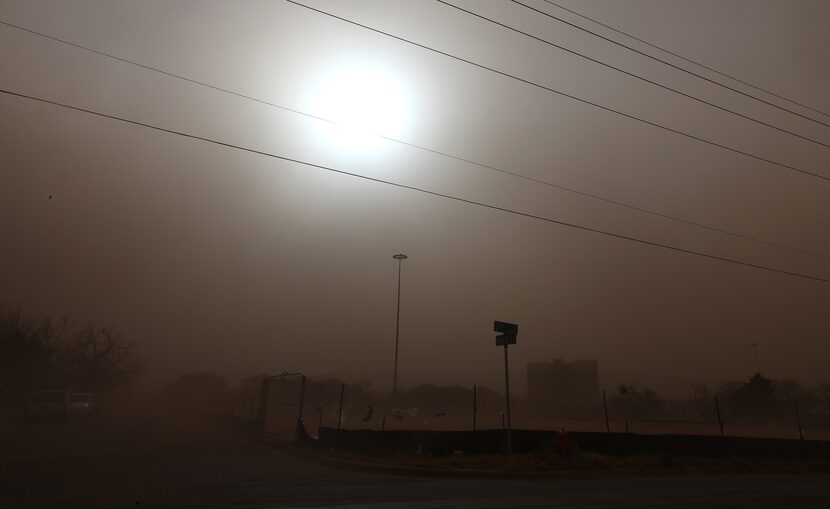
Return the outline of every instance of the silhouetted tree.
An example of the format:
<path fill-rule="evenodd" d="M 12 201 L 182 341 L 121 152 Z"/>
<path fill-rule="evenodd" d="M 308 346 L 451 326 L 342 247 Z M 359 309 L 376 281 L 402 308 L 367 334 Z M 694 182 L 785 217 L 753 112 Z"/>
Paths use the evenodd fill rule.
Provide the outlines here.
<path fill-rule="evenodd" d="M 1 305 L 0 310 L 0 402 L 4 402 L 40 386 L 46 386 L 51 382 L 52 368 L 51 357 L 44 336 L 50 333 L 51 325 L 44 321 L 24 317 L 19 307 L 6 305 Z"/>
<path fill-rule="evenodd" d="M 97 327 L 90 323 L 68 336 L 66 340 L 55 343 L 54 348 L 59 357 L 58 365 L 66 372 L 65 377 L 79 386 L 92 390 L 100 390 L 125 385 L 131 382 L 140 370 L 140 362 L 134 354 L 135 343 L 125 341 L 121 335 L 109 328 Z"/>
<path fill-rule="evenodd" d="M 66 318 L 57 321 L 47 317 L 26 317 L 18 306 L 0 305 L 0 393 L 15 393 L 19 397 L 34 389 L 67 387 L 79 390 L 99 391 L 131 382 L 139 370 L 139 363 L 134 353 L 135 344 L 126 341 L 112 329 L 97 327 L 91 324 L 78 329 Z"/>
<path fill-rule="evenodd" d="M 802 389 L 793 381 L 786 381 L 782 384 L 757 373 L 746 382 L 728 382 L 721 385 L 718 392 L 724 410 L 734 418 L 747 420 L 766 421 L 782 413 L 783 403 L 792 403 Z"/>

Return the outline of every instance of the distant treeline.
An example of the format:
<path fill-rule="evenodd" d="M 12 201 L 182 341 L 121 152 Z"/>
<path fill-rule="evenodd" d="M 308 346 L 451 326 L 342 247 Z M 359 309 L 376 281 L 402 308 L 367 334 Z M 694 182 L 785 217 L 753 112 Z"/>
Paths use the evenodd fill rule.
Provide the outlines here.
<path fill-rule="evenodd" d="M 49 389 L 97 392 L 129 384 L 139 372 L 140 363 L 135 354 L 135 343 L 129 342 L 113 329 L 88 323 L 79 326 L 66 318 L 57 320 L 47 317 L 26 316 L 19 306 L 0 304 L 0 404 L 24 398 L 32 391 L 39 389 Z"/>
<path fill-rule="evenodd" d="M 716 391 L 724 413 L 733 421 L 766 422 L 793 418 L 798 411 L 800 418 L 814 424 L 830 425 L 830 383 L 809 389 L 792 379 L 777 380 L 764 377 L 757 373 L 747 381 L 735 381 L 722 383 Z M 711 412 L 711 403 L 707 406 L 705 401 L 701 401 L 702 406 L 701 410 Z"/>
<path fill-rule="evenodd" d="M 811 424 L 830 425 L 830 384 L 808 389 L 793 379 L 774 380 L 757 373 L 750 380 L 723 382 L 713 390 L 706 385 L 694 385 L 694 405 L 678 412 L 676 408 L 672 408 L 652 390 L 646 388 L 641 390 L 634 385 L 620 385 L 608 400 L 609 411 L 615 416 L 624 416 L 630 420 L 647 419 L 700 419 L 710 420 L 715 417 L 716 409 L 715 399 L 723 417 L 730 422 L 757 423 L 768 423 L 799 418 Z"/>

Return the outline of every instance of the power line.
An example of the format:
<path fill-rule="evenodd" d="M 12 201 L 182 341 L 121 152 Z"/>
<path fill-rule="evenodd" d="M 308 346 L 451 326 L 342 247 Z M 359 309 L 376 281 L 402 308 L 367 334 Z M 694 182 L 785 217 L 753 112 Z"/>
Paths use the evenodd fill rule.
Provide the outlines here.
<path fill-rule="evenodd" d="M 284 0 L 287 2 L 334 19 L 377 33 L 467 64 L 517 81 L 609 112 L 694 140 L 757 160 L 830 182 L 830 177 L 817 173 L 760 156 L 685 132 L 623 112 L 553 88 L 473 61 L 393 34 L 298 2 L 294 0 Z"/>
<path fill-rule="evenodd" d="M 715 260 L 800 278 L 830 284 L 830 279 L 780 269 L 678 247 L 616 233 L 520 211 L 406 184 L 364 175 L 269 152 L 254 149 L 206 137 L 162 127 L 155 125 L 47 99 L 0 88 L 0 93 L 10 96 L 51 105 L 153 130 L 259 155 L 335 173 L 425 194 L 458 202 L 567 227 L 618 239 Z"/>
<path fill-rule="evenodd" d="M 723 72 L 697 61 L 684 56 L 621 30 L 557 3 L 550 0 L 543 0 L 547 3 L 565 11 L 632 39 L 651 47 L 709 71 L 737 82 L 761 92 L 786 101 L 811 111 L 830 117 L 830 114 L 824 112 L 820 110 L 758 86 L 729 74 Z"/>
<path fill-rule="evenodd" d="M 406 146 L 500 173 L 607 203 L 613 205 L 714 232 L 818 258 L 830 259 L 830 256 L 823 254 L 786 245 L 684 219 L 643 207 L 630 204 L 536 178 L 441 151 L 384 135 L 373 133 L 377 137 Z M 63 44 L 164 75 L 265 105 L 336 125 L 341 125 L 329 119 L 234 91 L 145 64 L 81 45 L 27 28 L 16 25 L 0 20 L 1 24 Z"/>
<path fill-rule="evenodd" d="M 823 126 L 830 127 L 830 124 L 826 123 L 785 107 L 763 99 L 733 87 L 729 86 L 697 73 L 624 44 L 609 38 L 539 9 L 523 3 L 517 0 L 510 0 L 514 3 L 533 11 L 577 29 L 590 34 L 653 60 L 657 61 L 680 71 L 744 96 L 755 100 L 775 108 Z"/>
<path fill-rule="evenodd" d="M 815 139 L 755 118 L 679 90 L 600 60 L 540 37 L 472 11 L 453 4 L 444 0 L 436 0 L 440 3 L 457 10 L 480 19 L 569 53 L 642 81 L 708 106 L 726 112 L 755 123 L 801 139 L 830 149 L 830 144 Z"/>

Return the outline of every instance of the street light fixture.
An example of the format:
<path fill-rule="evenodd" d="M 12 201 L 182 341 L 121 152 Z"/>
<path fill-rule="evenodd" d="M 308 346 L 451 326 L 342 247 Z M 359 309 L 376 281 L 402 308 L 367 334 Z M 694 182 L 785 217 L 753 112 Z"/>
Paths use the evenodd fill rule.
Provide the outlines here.
<path fill-rule="evenodd" d="M 397 381 L 398 359 L 399 334 L 400 314 L 401 277 L 401 269 L 402 261 L 408 258 L 407 254 L 394 254 L 392 257 L 398 261 L 398 279 L 397 302 L 396 327 L 395 344 L 394 372 L 393 377 L 393 404 L 396 404 L 397 400 Z"/>

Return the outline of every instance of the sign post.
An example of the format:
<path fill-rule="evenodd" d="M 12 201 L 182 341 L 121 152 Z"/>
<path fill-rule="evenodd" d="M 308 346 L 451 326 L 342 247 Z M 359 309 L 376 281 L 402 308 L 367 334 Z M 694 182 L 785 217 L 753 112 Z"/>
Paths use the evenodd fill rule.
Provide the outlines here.
<path fill-rule="evenodd" d="M 506 412 L 507 426 L 506 428 L 507 450 L 508 455 L 512 453 L 512 435 L 509 384 L 508 355 L 508 346 L 511 344 L 516 344 L 516 340 L 518 332 L 518 325 L 506 322 L 494 321 L 494 331 L 502 334 L 496 335 L 496 346 L 504 346 L 504 352 L 505 379 L 506 397 Z"/>

